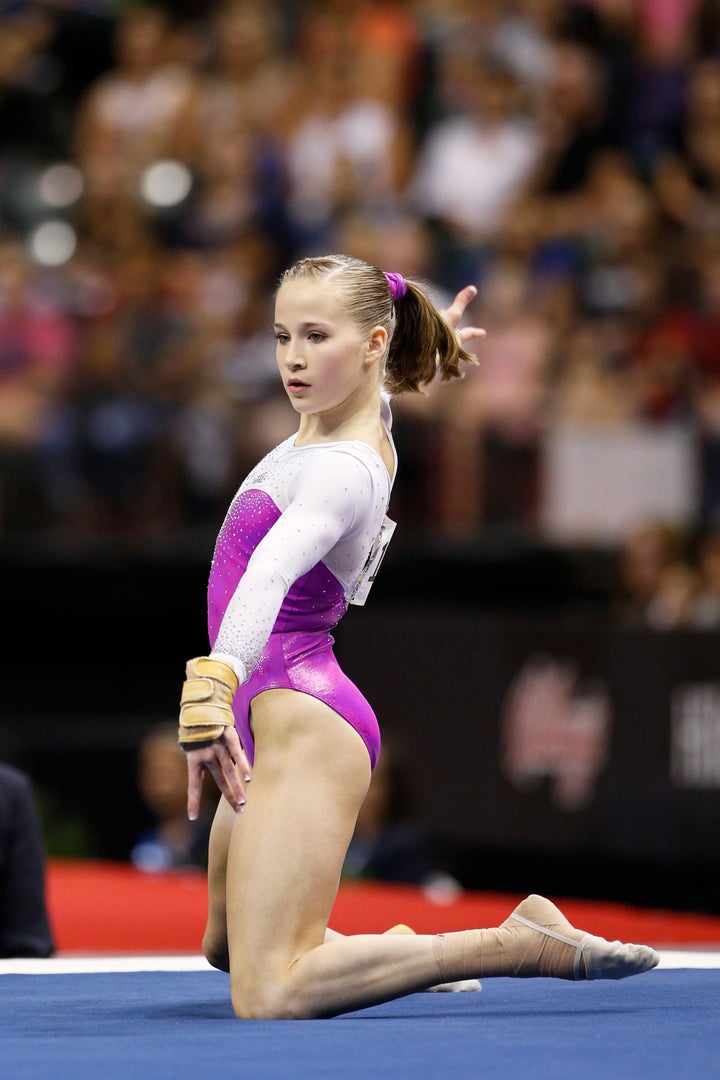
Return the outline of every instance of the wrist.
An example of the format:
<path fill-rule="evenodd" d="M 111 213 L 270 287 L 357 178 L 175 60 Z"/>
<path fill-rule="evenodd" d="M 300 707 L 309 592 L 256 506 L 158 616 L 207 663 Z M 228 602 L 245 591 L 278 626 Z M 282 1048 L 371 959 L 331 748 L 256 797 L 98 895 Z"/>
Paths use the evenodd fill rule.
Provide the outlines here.
<path fill-rule="evenodd" d="M 222 660 L 205 656 L 194 658 L 186 663 L 186 679 L 182 690 L 178 737 L 178 741 L 184 750 L 210 745 L 223 735 L 225 728 L 235 725 L 232 703 L 238 680 L 234 670 Z"/>
<path fill-rule="evenodd" d="M 247 677 L 247 673 L 243 662 L 237 657 L 229 653 L 213 649 L 209 654 L 209 659 L 221 662 L 229 666 L 235 675 L 239 684 L 245 683 Z"/>

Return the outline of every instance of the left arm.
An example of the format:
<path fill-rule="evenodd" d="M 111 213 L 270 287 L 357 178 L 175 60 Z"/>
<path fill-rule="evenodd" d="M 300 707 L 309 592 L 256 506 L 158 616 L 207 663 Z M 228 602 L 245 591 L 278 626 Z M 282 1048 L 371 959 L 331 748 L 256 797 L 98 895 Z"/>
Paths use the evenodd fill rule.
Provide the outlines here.
<path fill-rule="evenodd" d="M 249 766 L 234 727 L 231 706 L 236 686 L 249 678 L 272 631 L 284 598 L 294 582 L 322 560 L 340 539 L 351 535 L 357 523 L 365 518 L 373 504 L 372 478 L 363 464 L 347 453 L 328 451 L 308 466 L 290 503 L 253 552 L 245 572 L 229 602 L 210 656 L 189 662 L 180 720 L 180 741 L 186 751 L 188 767 L 188 814 L 192 820 L 198 814 L 203 771 L 208 770 L 233 808 L 240 811 L 244 803 L 244 783 L 250 779 Z M 194 679 L 195 667 L 211 665 L 222 676 L 212 684 Z"/>

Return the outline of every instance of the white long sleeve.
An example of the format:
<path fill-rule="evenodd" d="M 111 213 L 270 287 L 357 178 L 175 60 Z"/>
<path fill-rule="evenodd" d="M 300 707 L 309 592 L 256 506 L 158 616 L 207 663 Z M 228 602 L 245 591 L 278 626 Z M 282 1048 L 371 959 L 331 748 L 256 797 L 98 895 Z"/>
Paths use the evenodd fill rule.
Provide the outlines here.
<path fill-rule="evenodd" d="M 284 600 L 294 583 L 322 562 L 335 578 L 348 600 L 383 523 L 391 482 L 379 456 L 365 443 L 316 444 L 297 448 L 290 439 L 277 448 L 249 475 L 232 504 L 218 540 L 215 558 L 231 558 L 233 530 L 243 534 L 244 539 L 252 530 L 252 498 L 243 501 L 242 495 L 260 491 L 278 514 L 252 552 L 225 609 L 211 655 L 231 662 L 242 682 L 250 675 L 273 629 Z"/>

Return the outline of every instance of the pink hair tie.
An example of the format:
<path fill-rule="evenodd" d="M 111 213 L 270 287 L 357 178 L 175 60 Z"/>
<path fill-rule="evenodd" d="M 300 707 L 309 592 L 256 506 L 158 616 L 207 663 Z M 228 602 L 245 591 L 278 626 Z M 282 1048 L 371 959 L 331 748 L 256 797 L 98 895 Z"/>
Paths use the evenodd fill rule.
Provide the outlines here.
<path fill-rule="evenodd" d="M 407 283 L 401 274 L 395 273 L 384 273 L 388 282 L 393 301 L 396 301 L 405 296 L 407 289 Z"/>

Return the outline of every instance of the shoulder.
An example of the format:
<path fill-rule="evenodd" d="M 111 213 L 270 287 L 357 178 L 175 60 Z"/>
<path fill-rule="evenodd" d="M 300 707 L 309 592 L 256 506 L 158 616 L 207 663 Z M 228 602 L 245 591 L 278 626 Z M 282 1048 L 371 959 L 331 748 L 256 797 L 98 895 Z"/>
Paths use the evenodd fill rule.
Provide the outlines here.
<path fill-rule="evenodd" d="M 366 480 L 375 488 L 379 485 L 384 488 L 388 486 L 388 477 L 387 470 L 379 454 L 371 445 L 360 440 L 352 440 L 325 445 L 318 445 L 304 449 L 317 451 L 308 457 L 308 470 L 317 475 L 332 476 L 342 479 L 353 480 L 357 483 Z"/>
<path fill-rule="evenodd" d="M 27 775 L 20 770 L 5 764 L 0 764 L 0 811 L 3 815 L 15 813 L 32 803 L 33 797 L 31 784 Z"/>
<path fill-rule="evenodd" d="M 4 763 L 0 763 L 0 789 L 19 791 L 23 791 L 30 790 L 30 782 L 28 776 L 19 769 Z"/>
<path fill-rule="evenodd" d="M 348 482 L 360 480 L 364 478 L 374 479 L 376 453 L 369 445 L 361 442 L 349 441 L 329 444 L 318 444 L 297 448 L 302 458 L 304 478 L 311 477 L 329 483 L 334 479 Z"/>
<path fill-rule="evenodd" d="M 377 453 L 367 444 L 354 441 L 308 447 L 301 471 L 290 495 L 290 501 L 298 510 L 311 508 L 321 516 L 330 515 L 338 520 L 352 523 L 347 534 L 372 522 L 374 527 L 385 510 L 389 499 L 389 483 L 387 471 Z"/>

